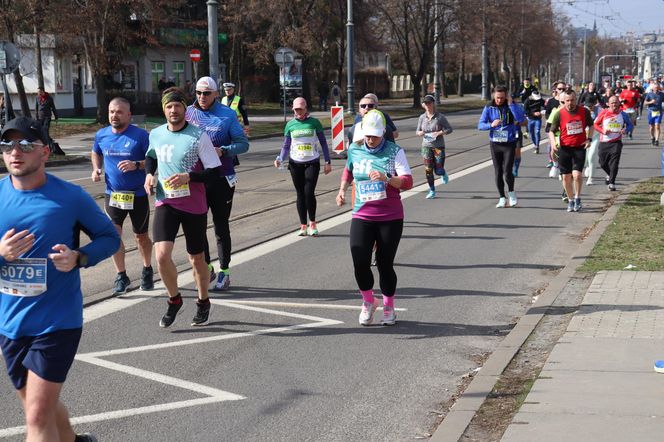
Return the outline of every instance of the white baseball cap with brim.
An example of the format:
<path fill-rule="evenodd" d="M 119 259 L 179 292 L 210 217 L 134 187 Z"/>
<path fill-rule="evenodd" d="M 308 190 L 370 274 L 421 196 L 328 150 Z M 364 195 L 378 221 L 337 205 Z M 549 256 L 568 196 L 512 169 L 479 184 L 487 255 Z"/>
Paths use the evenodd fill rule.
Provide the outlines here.
<path fill-rule="evenodd" d="M 218 91 L 217 84 L 214 79 L 208 76 L 204 76 L 199 79 L 196 84 L 196 90 L 203 91 L 209 90 L 210 91 Z"/>
<path fill-rule="evenodd" d="M 541 99 L 541 95 L 539 94 L 540 93 L 534 92 L 532 93 L 530 98 L 534 100 L 537 100 Z"/>
<path fill-rule="evenodd" d="M 374 109 L 366 113 L 362 120 L 361 127 L 364 136 L 370 136 L 383 137 L 385 132 L 386 124 L 384 115 L 379 111 Z"/>

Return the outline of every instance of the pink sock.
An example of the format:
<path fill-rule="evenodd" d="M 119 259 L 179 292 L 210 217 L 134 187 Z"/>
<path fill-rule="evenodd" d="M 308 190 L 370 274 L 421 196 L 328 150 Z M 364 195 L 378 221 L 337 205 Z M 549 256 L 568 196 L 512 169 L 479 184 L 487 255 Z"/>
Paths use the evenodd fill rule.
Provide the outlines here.
<path fill-rule="evenodd" d="M 394 308 L 394 296 L 390 296 L 390 297 L 383 295 L 383 304 L 385 307 L 389 307 Z"/>
<path fill-rule="evenodd" d="M 374 302 L 374 298 L 373 289 L 369 289 L 371 290 L 360 290 L 360 292 L 362 296 L 364 302 L 372 303 Z"/>

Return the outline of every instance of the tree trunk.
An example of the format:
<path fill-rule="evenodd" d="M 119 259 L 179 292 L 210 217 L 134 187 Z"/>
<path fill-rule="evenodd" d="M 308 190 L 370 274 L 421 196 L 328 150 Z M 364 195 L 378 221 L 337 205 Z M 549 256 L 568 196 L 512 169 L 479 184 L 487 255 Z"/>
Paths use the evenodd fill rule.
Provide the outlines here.
<path fill-rule="evenodd" d="M 105 84 L 105 80 L 104 76 L 99 74 L 95 74 L 96 94 L 97 111 L 96 118 L 98 123 L 102 124 L 106 124 L 108 121 L 108 105 L 107 101 Z"/>
<path fill-rule="evenodd" d="M 42 58 L 41 43 L 40 38 L 40 34 L 36 23 L 34 26 L 35 35 L 36 63 L 37 73 L 38 87 L 42 89 L 45 88 L 44 84 L 44 80 Z"/>
<path fill-rule="evenodd" d="M 26 117 L 31 117 L 30 105 L 29 105 L 24 86 L 23 82 L 23 78 L 18 68 L 14 73 L 14 78 L 21 107 L 22 115 Z"/>
<path fill-rule="evenodd" d="M 420 76 L 419 78 L 415 78 L 411 76 L 411 80 L 413 83 L 413 109 L 417 109 L 421 107 L 421 83 L 422 77 Z"/>
<path fill-rule="evenodd" d="M 458 82 L 457 95 L 460 97 L 464 96 L 463 91 L 463 82 L 465 66 L 465 58 L 463 54 L 464 50 L 462 47 L 462 51 L 460 53 L 459 74 L 458 78 Z"/>

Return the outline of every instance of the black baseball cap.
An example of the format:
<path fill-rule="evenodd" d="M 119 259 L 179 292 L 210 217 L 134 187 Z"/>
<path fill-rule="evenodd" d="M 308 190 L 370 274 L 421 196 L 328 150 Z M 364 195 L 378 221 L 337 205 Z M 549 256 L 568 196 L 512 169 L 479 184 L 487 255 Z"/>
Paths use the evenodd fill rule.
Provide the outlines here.
<path fill-rule="evenodd" d="M 427 95 L 423 98 L 423 102 L 431 102 L 435 103 L 435 97 L 432 95 Z"/>
<path fill-rule="evenodd" d="M 45 144 L 48 144 L 41 125 L 39 122 L 31 118 L 23 117 L 18 117 L 9 121 L 2 130 L 0 137 L 3 141 L 7 141 L 6 136 L 10 131 L 18 131 L 28 142 L 33 142 L 38 140 Z"/>

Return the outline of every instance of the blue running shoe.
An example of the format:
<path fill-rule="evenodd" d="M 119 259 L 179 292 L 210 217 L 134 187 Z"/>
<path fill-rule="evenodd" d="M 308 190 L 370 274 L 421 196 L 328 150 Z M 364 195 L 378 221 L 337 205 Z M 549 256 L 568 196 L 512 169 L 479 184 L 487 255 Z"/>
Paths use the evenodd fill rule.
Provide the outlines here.
<path fill-rule="evenodd" d="M 444 171 L 442 175 L 441 176 L 441 183 L 443 184 L 447 184 L 449 182 L 449 178 L 448 174 Z"/>
<path fill-rule="evenodd" d="M 425 198 L 427 199 L 431 199 L 435 198 L 436 193 L 435 190 L 430 190 L 426 196 Z"/>
<path fill-rule="evenodd" d="M 223 271 L 220 271 L 218 275 L 216 283 L 214 285 L 211 289 L 213 291 L 225 291 L 229 289 L 230 285 L 230 276 Z"/>
<path fill-rule="evenodd" d="M 575 198 L 574 201 L 574 206 L 573 208 L 574 212 L 578 212 L 581 211 L 582 207 L 581 199 L 579 198 Z"/>
<path fill-rule="evenodd" d="M 654 371 L 658 373 L 664 373 L 664 360 L 657 360 L 654 365 Z"/>

